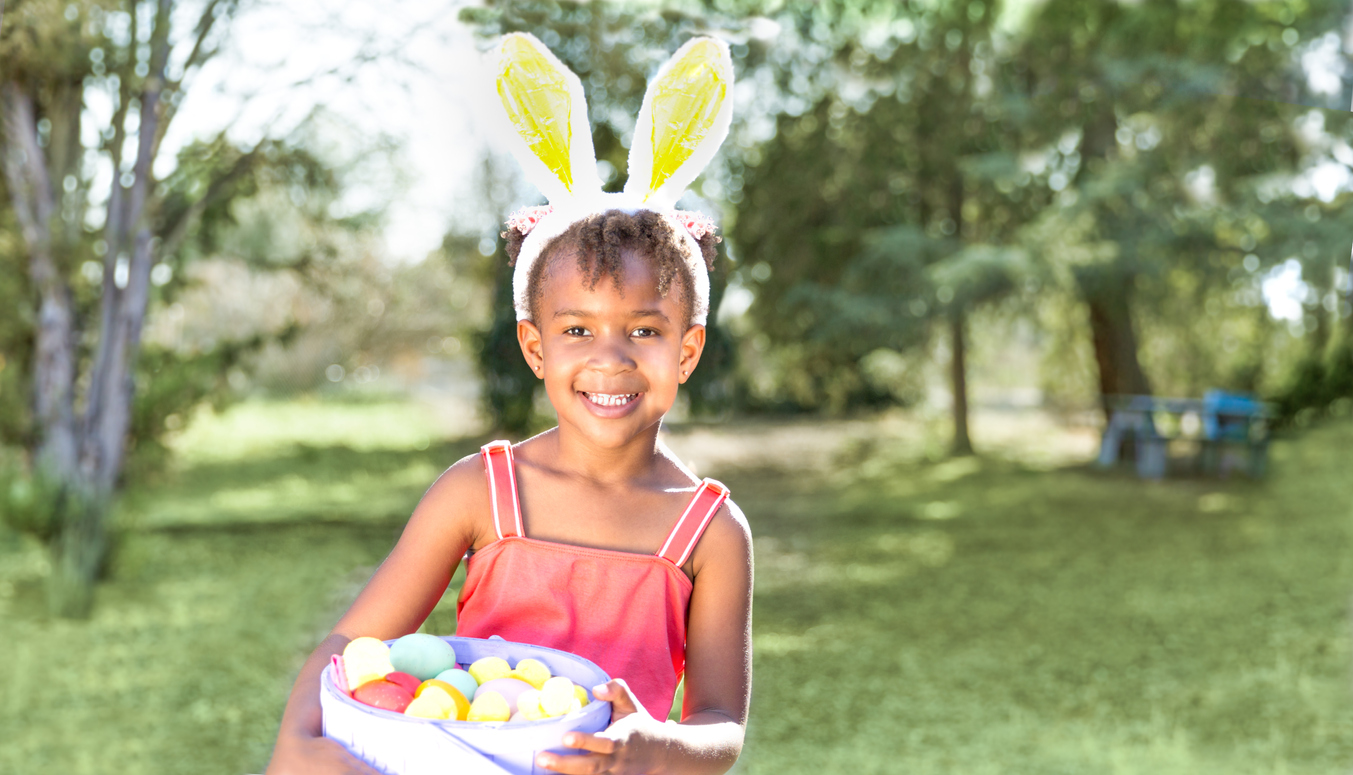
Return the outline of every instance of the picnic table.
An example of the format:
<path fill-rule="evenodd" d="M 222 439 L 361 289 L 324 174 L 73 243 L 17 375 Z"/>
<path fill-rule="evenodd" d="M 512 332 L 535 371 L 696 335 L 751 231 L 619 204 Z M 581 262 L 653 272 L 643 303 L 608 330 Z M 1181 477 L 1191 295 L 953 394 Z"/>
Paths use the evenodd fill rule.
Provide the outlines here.
<path fill-rule="evenodd" d="M 1111 419 L 1103 434 L 1098 463 L 1100 467 L 1111 467 L 1118 462 L 1125 442 L 1130 439 L 1134 442 L 1136 470 L 1140 478 L 1159 479 L 1165 475 L 1171 446 L 1192 448 L 1191 467 L 1195 472 L 1225 476 L 1237 468 L 1253 478 L 1262 477 L 1266 467 L 1271 409 L 1254 396 L 1209 389 L 1201 399 L 1129 395 L 1110 396 Z"/>

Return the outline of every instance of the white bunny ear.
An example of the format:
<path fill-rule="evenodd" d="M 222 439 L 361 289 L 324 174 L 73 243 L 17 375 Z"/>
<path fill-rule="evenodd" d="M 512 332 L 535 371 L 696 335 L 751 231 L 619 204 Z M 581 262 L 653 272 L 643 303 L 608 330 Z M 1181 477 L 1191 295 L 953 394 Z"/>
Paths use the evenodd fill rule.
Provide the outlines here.
<path fill-rule="evenodd" d="M 528 178 L 556 205 L 601 191 L 584 94 L 579 79 L 533 35 L 518 32 L 504 36 L 497 49 L 497 89 L 502 105 L 515 132 L 510 134 L 509 144 Z"/>
<path fill-rule="evenodd" d="M 628 176 L 625 192 L 655 207 L 671 207 L 710 161 L 727 135 L 732 115 L 733 67 L 728 45 L 712 37 L 700 37 L 688 41 L 663 66 L 649 84 L 637 122 L 628 162 Z"/>

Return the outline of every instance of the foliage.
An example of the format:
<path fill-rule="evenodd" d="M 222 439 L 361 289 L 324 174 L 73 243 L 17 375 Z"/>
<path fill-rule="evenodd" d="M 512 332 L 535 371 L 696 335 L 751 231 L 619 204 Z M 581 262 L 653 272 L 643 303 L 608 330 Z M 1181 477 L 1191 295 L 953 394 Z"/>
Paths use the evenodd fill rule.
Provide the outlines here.
<path fill-rule="evenodd" d="M 1263 389 L 1281 379 L 1283 356 L 1270 350 L 1273 328 L 1265 321 L 1259 287 L 1269 269 L 1302 255 L 1321 304 L 1330 281 L 1330 257 L 1346 251 L 1347 235 L 1325 228 L 1339 202 L 1321 203 L 1303 176 L 1341 150 L 1347 120 L 1295 105 L 1251 98 L 1285 92 L 1295 101 L 1307 100 L 1298 56 L 1341 18 L 1341 4 L 1125 3 L 1057 1 L 1029 6 L 1027 19 L 1016 6 L 955 3 L 885 6 L 859 3 L 789 4 L 774 16 L 782 27 L 767 64 L 776 88 L 774 131 L 741 159 L 742 198 L 732 236 L 746 261 L 733 280 L 757 294 L 749 315 L 779 353 L 771 394 L 819 408 L 875 401 L 861 375 L 862 358 L 877 346 L 913 348 L 927 341 L 929 322 L 966 306 L 954 274 L 973 268 L 972 287 L 1019 293 L 1031 310 L 1053 293 L 1079 295 L 1082 308 L 1060 320 L 1039 315 L 1056 341 L 1091 334 L 1102 392 L 1166 391 L 1196 394 L 1208 387 Z M 887 262 L 866 241 L 877 228 L 910 236 Z M 937 264 L 966 245 L 1009 259 L 995 264 L 958 259 L 950 270 Z"/>

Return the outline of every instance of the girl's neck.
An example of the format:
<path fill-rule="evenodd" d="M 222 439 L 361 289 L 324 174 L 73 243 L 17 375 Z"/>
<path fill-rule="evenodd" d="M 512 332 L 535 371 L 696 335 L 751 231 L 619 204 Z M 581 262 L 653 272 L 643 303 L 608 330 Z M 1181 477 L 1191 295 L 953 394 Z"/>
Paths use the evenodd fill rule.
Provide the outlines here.
<path fill-rule="evenodd" d="M 660 422 L 644 430 L 622 446 L 610 448 L 597 446 L 582 434 L 562 424 L 546 435 L 552 436 L 552 466 L 567 475 L 574 476 L 607 487 L 630 485 L 653 478 L 655 462 L 658 458 L 657 440 Z"/>

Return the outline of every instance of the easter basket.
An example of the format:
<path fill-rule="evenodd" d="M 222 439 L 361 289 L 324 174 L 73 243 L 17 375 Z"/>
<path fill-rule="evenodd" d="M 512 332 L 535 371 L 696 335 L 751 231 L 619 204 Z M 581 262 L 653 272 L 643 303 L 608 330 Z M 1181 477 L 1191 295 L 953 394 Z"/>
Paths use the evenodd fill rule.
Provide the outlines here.
<path fill-rule="evenodd" d="M 611 705 L 597 700 L 567 715 L 535 721 L 485 722 L 422 719 L 362 704 L 340 689 L 333 663 L 322 671 L 320 695 L 324 736 L 338 742 L 358 758 L 389 775 L 441 775 L 454 772 L 458 775 L 531 775 L 547 772 L 533 765 L 537 754 L 544 751 L 566 754 L 577 752 L 562 747 L 563 734 L 570 731 L 597 733 L 609 725 Z M 586 688 L 607 682 L 610 678 L 590 660 L 559 650 L 502 640 L 442 636 L 455 650 L 457 660 L 465 665 L 486 657 L 501 657 L 513 665 L 528 657 L 544 663 L 553 675 L 565 677 Z"/>

